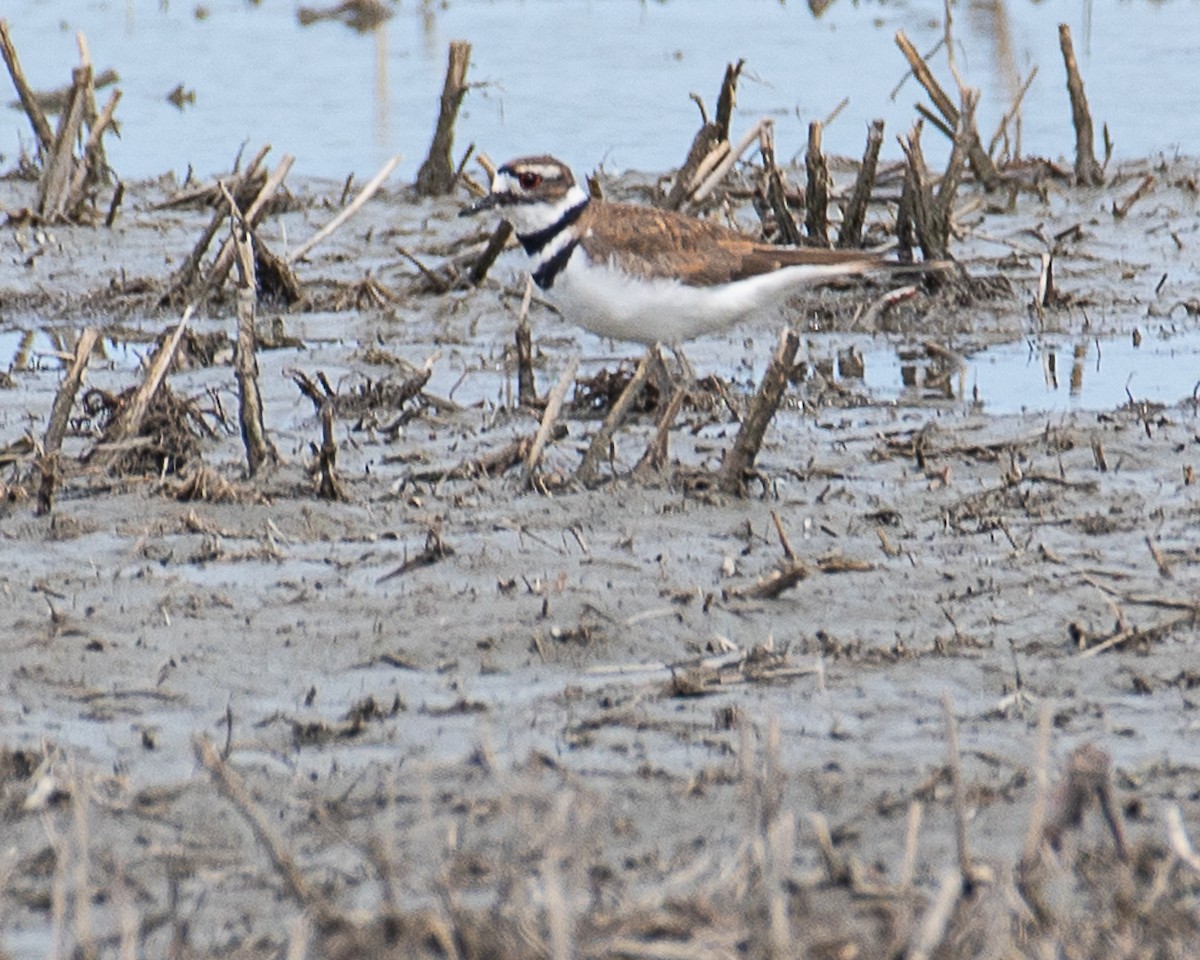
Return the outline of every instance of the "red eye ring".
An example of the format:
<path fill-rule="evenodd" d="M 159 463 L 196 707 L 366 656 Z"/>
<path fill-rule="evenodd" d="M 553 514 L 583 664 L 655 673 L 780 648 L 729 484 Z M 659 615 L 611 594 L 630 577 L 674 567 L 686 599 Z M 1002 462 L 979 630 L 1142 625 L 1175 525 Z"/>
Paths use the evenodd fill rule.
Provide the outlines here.
<path fill-rule="evenodd" d="M 542 176 L 536 172 L 530 171 L 524 171 L 519 174 L 518 181 L 523 190 L 531 190 L 539 186 L 542 181 Z"/>

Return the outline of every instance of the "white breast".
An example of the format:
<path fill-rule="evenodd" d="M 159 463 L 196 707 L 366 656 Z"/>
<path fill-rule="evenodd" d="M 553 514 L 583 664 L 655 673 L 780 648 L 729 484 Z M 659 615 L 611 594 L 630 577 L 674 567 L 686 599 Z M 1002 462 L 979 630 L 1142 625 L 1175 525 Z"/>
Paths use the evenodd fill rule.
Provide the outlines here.
<path fill-rule="evenodd" d="M 752 314 L 778 307 L 798 288 L 845 272 L 844 268 L 821 266 L 791 266 L 774 272 L 709 287 L 688 286 L 674 279 L 633 277 L 609 263 L 589 261 L 583 249 L 577 248 L 547 294 L 561 308 L 565 319 L 604 337 L 647 344 L 679 345 L 695 338 L 729 329 Z"/>

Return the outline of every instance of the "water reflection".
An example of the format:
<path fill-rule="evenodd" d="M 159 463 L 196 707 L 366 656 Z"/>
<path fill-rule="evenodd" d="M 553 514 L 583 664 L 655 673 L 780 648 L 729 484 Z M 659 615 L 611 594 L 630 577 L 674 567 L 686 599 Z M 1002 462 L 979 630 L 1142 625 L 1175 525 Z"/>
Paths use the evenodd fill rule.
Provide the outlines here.
<path fill-rule="evenodd" d="M 305 173 L 336 177 L 374 166 L 432 127 L 447 41 L 456 36 L 473 42 L 472 76 L 489 82 L 490 95 L 470 97 L 463 136 L 500 155 L 550 148 L 578 166 L 663 170 L 678 163 L 695 131 L 688 91 L 711 89 L 727 61 L 745 56 L 758 81 L 740 89 L 736 123 L 741 129 L 763 115 L 776 116 L 781 155 L 802 152 L 808 120 L 825 116 L 846 97 L 850 104 L 824 132 L 830 153 L 859 156 L 863 129 L 879 115 L 893 132 L 909 127 L 918 94 L 911 83 L 893 103 L 887 98 L 904 68 L 892 37 L 903 28 L 922 52 L 942 40 L 942 1 L 730 5 L 726 0 L 659 3 L 526 0 L 422 0 L 415 4 L 331 2 L 298 8 L 316 19 L 304 28 L 292 4 L 209 4 L 207 18 L 197 20 L 194 3 L 50 5 L 42 0 L 10 0 L 7 12 L 27 75 L 37 89 L 62 84 L 75 60 L 72 32 L 85 31 L 97 63 L 120 71 L 125 94 L 119 113 L 123 137 L 111 150 L 118 174 L 130 179 L 193 167 L 205 173 L 224 168 L 237 144 L 249 138 L 297 156 Z M 1200 29 L 1190 4 L 1130 3 L 1098 8 L 1031 3 L 1026 0 L 981 0 L 955 8 L 954 53 L 965 83 L 983 89 L 979 121 L 986 132 L 1011 108 L 1032 68 L 1041 67 L 1009 138 L 1035 154 L 1054 158 L 1070 150 L 1073 140 L 1061 76 L 1056 23 L 1068 19 L 1081 41 L 1088 92 L 1096 119 L 1108 122 L 1121 151 L 1136 155 L 1200 140 L 1200 117 L 1187 84 Z M 196 92 L 197 106 L 178 116 L 162 99 L 177 85 Z M 527 27 L 552 14 L 554 34 Z M 948 81 L 945 49 L 932 65 Z M 401 176 L 413 176 L 421 157 L 410 156 Z M 371 19 L 364 14 L 376 6 L 391 19 Z M 7 126 L 20 128 L 20 114 L 13 113 Z"/>
<path fill-rule="evenodd" d="M 382 0 L 343 0 L 329 7 L 312 7 L 300 6 L 297 10 L 297 19 L 301 27 L 324 21 L 334 21 L 339 22 L 360 33 L 368 33 L 377 30 L 393 16 L 394 11 Z"/>
<path fill-rule="evenodd" d="M 965 362 L 962 357 L 934 343 L 928 342 L 917 348 L 900 348 L 897 352 L 900 362 L 900 374 L 905 396 L 928 400 L 963 398 Z"/>
<path fill-rule="evenodd" d="M 79 329 L 64 327 L 47 327 L 0 331 L 0 358 L 9 358 L 7 368 L 10 373 L 25 372 L 54 371 L 70 367 L 81 335 Z M 148 337 L 144 344 L 113 337 L 97 339 L 92 354 L 93 362 L 98 361 L 113 369 L 137 370 L 142 361 L 142 354 L 151 347 Z"/>
<path fill-rule="evenodd" d="M 933 342 L 865 351 L 864 382 L 875 399 L 891 399 L 901 404 L 946 401 L 976 404 L 990 413 L 1114 409 L 1130 401 L 1174 405 L 1195 396 L 1200 389 L 1200 331 L 1162 328 L 1147 336 L 1134 335 L 1106 338 L 1045 338 L 993 346 L 964 357 Z M 1069 363 L 1069 376 L 1064 386 L 1059 372 L 1063 363 Z"/>
<path fill-rule="evenodd" d="M 1088 351 L 1088 343 L 1084 341 L 1076 344 L 1074 348 L 1070 382 L 1070 394 L 1074 397 L 1082 394 L 1084 362 Z"/>
<path fill-rule="evenodd" d="M 811 342 L 812 367 L 826 379 L 855 382 L 876 401 L 910 405 L 957 403 L 973 405 L 989 413 L 1112 410 L 1132 401 L 1174 405 L 1200 394 L 1200 329 L 1182 330 L 1164 326 L 1143 334 L 1114 337 L 1047 337 L 995 345 L 966 356 L 934 341 L 894 344 L 829 335 Z M 79 339 L 78 329 L 58 326 L 0 331 L 0 357 L 9 357 L 9 372 L 57 371 L 70 365 Z M 150 336 L 140 341 L 135 332 L 128 337 L 99 338 L 92 359 L 114 370 L 137 370 L 152 347 Z M 1059 371 L 1069 362 L 1069 377 L 1064 385 Z M 715 370 L 723 376 L 732 376 L 733 370 Z"/>
<path fill-rule="evenodd" d="M 421 31 L 425 61 L 437 60 L 441 55 L 437 31 L 437 16 L 438 0 L 422 0 L 417 10 L 420 21 Z"/>
<path fill-rule="evenodd" d="M 375 77 L 374 97 L 375 113 L 374 120 L 376 145 L 383 151 L 391 142 L 389 122 L 390 112 L 390 103 L 388 73 L 388 35 L 386 30 L 379 28 L 374 31 Z"/>
<path fill-rule="evenodd" d="M 972 33 L 978 36 L 990 49 L 990 55 L 998 81 L 994 94 L 1001 97 L 1006 109 L 1014 109 L 1011 124 L 1012 133 L 1006 153 L 1013 157 L 1021 157 L 1021 133 L 1022 121 L 1019 103 L 1022 84 L 1014 50 L 1012 31 L 1006 0 L 976 0 L 967 6 L 967 21 Z M 997 132 L 997 137 L 1006 134 L 1006 127 Z"/>

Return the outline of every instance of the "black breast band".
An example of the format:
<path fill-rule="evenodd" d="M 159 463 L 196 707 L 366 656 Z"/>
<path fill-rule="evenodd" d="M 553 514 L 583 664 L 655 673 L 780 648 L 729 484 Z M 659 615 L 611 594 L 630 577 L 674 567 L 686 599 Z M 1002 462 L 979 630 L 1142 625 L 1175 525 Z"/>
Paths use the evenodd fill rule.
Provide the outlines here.
<path fill-rule="evenodd" d="M 582 202 L 569 209 L 556 221 L 547 227 L 529 234 L 518 235 L 519 241 L 528 255 L 533 256 L 541 252 L 562 230 L 567 228 L 577 221 L 588 205 L 589 199 L 585 198 Z"/>
<path fill-rule="evenodd" d="M 559 250 L 548 260 L 544 262 L 533 272 L 532 277 L 534 281 L 540 289 L 547 290 L 551 288 L 555 279 L 564 268 L 579 243 L 578 239 L 573 239 Z"/>

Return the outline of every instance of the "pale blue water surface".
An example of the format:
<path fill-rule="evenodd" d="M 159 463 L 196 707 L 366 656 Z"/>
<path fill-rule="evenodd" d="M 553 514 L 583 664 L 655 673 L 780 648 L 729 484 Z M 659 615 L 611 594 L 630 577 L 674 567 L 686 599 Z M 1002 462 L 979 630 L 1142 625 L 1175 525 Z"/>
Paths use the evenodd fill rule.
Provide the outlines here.
<path fill-rule="evenodd" d="M 949 396 L 941 395 L 953 406 L 976 406 L 991 414 L 1084 412 L 1111 410 L 1131 402 L 1173 407 L 1200 398 L 1200 331 L 1188 329 L 1173 332 L 1155 331 L 1136 344 L 1130 336 L 1112 336 L 1103 338 L 1050 336 L 993 345 L 966 357 L 947 382 Z M 942 393 L 904 384 L 901 368 L 907 363 L 895 348 L 882 346 L 865 352 L 866 386 L 872 398 L 899 403 L 933 399 Z"/>
<path fill-rule="evenodd" d="M 457 153 L 472 141 L 496 158 L 546 150 L 582 168 L 666 170 L 680 162 L 698 125 L 698 111 L 687 95 L 696 91 L 712 109 L 725 62 L 746 58 L 734 133 L 766 113 L 776 120 L 778 154 L 785 159 L 802 153 L 808 121 L 827 117 L 845 97 L 850 100 L 826 132 L 826 149 L 853 156 L 861 153 L 867 121 L 880 116 L 889 121 L 886 155 L 899 156 L 894 137 L 909 128 L 920 92 L 912 79 L 891 99 L 907 67 L 893 40 L 903 28 L 921 50 L 931 50 L 943 34 L 941 1 L 857 2 L 836 1 L 818 18 L 803 4 L 761 0 L 671 0 L 448 0 L 440 4 L 395 3 L 395 15 L 375 32 L 361 34 L 333 21 L 300 27 L 295 4 L 281 2 L 140 0 L 9 0 L 4 11 L 30 82 L 40 90 L 65 85 L 77 60 L 75 31 L 84 31 L 97 69 L 112 67 L 121 75 L 121 141 L 110 144 L 110 157 L 120 177 L 137 178 L 193 167 L 202 176 L 226 169 L 243 141 L 296 155 L 298 175 L 368 174 L 394 153 L 405 155 L 399 176 L 411 180 L 428 147 L 450 39 L 472 42 L 471 92 L 459 122 Z M 1035 65 L 1040 71 L 1024 103 L 1022 150 L 1054 158 L 1072 154 L 1073 137 L 1056 24 L 1069 22 L 1097 123 L 1108 122 L 1119 157 L 1200 152 L 1200 1 L 1105 3 L 978 0 L 953 7 L 956 64 L 967 82 L 981 88 L 980 127 L 988 137 L 1023 79 Z M 0 110 L 0 165 L 9 166 L 32 137 L 22 112 Z M 165 99 L 177 83 L 195 92 L 195 103 L 178 110 Z M 944 82 L 952 84 L 943 52 L 933 61 Z M 4 76 L 4 102 L 15 97 Z"/>

